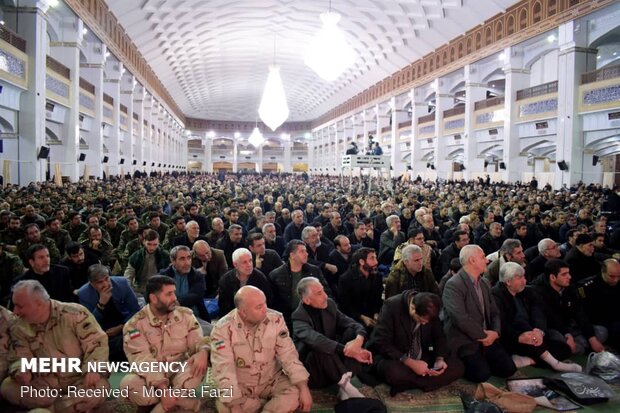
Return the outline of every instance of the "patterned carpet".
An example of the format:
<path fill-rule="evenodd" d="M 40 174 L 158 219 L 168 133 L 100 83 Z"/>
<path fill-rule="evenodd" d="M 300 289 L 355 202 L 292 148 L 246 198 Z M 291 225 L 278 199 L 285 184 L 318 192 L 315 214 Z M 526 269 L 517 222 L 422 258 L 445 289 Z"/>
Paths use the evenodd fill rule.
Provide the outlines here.
<path fill-rule="evenodd" d="M 358 379 L 354 378 L 352 382 L 365 396 L 381 400 L 387 407 L 389 412 L 437 412 L 442 413 L 463 412 L 460 396 L 461 392 L 473 394 L 476 388 L 475 384 L 462 379 L 437 391 L 426 393 L 416 390 L 412 390 L 400 393 L 393 397 L 389 395 L 390 388 L 384 384 L 373 387 L 361 383 Z M 336 388 L 317 391 L 312 391 L 313 401 L 312 412 L 334 412 L 334 405 L 338 402 Z M 146 413 L 146 410 L 139 409 L 122 400 L 109 400 L 93 413 Z M 614 385 L 614 390 L 618 391 L 618 395 L 607 403 L 591 406 L 587 406 L 580 410 L 581 413 L 595 412 L 604 413 L 620 413 L 620 385 Z M 519 371 L 514 377 L 538 377 L 549 375 L 551 371 L 529 367 Z M 200 412 L 211 413 L 216 412 L 214 400 L 204 398 Z M 0 413 L 26 413 L 26 411 L 0 403 Z M 489 382 L 499 388 L 505 388 L 505 380 L 493 376 Z M 109 378 L 112 387 L 118 387 L 122 375 L 116 374 Z M 206 383 L 211 384 L 211 377 L 208 373 Z M 538 407 L 537 412 L 547 410 Z M 185 412 L 182 410 L 174 410 L 178 413 Z"/>

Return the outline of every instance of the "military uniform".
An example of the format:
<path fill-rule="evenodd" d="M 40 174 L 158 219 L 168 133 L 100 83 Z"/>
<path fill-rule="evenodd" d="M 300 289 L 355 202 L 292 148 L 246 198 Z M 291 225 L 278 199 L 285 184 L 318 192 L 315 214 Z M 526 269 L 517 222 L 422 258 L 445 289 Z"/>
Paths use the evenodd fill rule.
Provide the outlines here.
<path fill-rule="evenodd" d="M 232 397 L 218 399 L 217 406 L 219 412 L 229 412 L 232 406 L 240 405 L 245 413 L 262 412 L 290 412 L 297 409 L 299 402 L 299 392 L 296 385 L 308 381 L 309 375 L 299 358 L 283 317 L 280 313 L 269 309 L 266 317 L 253 331 L 247 328 L 235 309 L 218 321 L 211 334 L 211 356 L 213 375 L 218 389 L 232 388 Z"/>
<path fill-rule="evenodd" d="M 62 229 L 64 229 L 68 231 L 70 236 L 72 240 L 77 242 L 80 236 L 88 227 L 85 223 L 79 223 L 81 224 L 77 226 L 73 226 L 70 222 L 62 226 Z"/>
<path fill-rule="evenodd" d="M 6 378 L 8 370 L 8 355 L 10 346 L 9 345 L 10 338 L 9 337 L 9 330 L 10 324 L 15 318 L 12 312 L 4 307 L 0 306 L 0 382 Z"/>
<path fill-rule="evenodd" d="M 162 247 L 167 250 L 171 249 L 171 244 L 174 239 L 185 234 L 185 231 L 180 231 L 175 228 L 174 226 L 167 230 L 167 231 L 164 238 L 163 239 Z"/>
<path fill-rule="evenodd" d="M 2 250 L 0 253 L 0 299 L 2 303 L 7 303 L 11 293 L 11 287 L 14 283 L 16 278 L 24 274 L 24 266 L 21 260 L 18 256 Z"/>
<path fill-rule="evenodd" d="M 68 231 L 61 229 L 57 232 L 55 234 L 47 229 L 41 232 L 41 236 L 53 240 L 55 244 L 58 249 L 61 256 L 64 256 L 65 252 L 66 246 L 72 241 Z"/>
<path fill-rule="evenodd" d="M 60 262 L 61 256 L 59 251 L 55 243 L 52 239 L 42 236 L 41 237 L 39 242 L 30 242 L 24 238 L 18 241 L 17 246 L 17 253 L 20 257 L 24 263 L 28 263 L 28 259 L 27 254 L 28 248 L 33 245 L 38 244 L 44 245 L 48 250 L 50 256 L 50 260 L 51 264 L 57 264 Z"/>
<path fill-rule="evenodd" d="M 12 347 L 9 352 L 9 377 L 4 380 L 0 389 L 2 396 L 11 403 L 28 408 L 46 407 L 53 406 L 56 412 L 77 412 L 89 411 L 105 401 L 105 397 L 43 397 L 20 398 L 20 386 L 13 378 L 16 373 L 20 372 L 22 358 L 30 359 L 43 357 L 60 358 L 74 357 L 82 359 L 82 372 L 50 373 L 32 373 L 32 379 L 29 385 L 35 389 L 61 389 L 66 394 L 67 385 L 83 388 L 82 384 L 88 362 L 108 362 L 108 348 L 107 337 L 91 313 L 84 307 L 78 304 L 61 302 L 51 299 L 50 317 L 45 324 L 37 325 L 30 324 L 18 317 L 9 329 Z M 95 388 L 109 388 L 108 379 L 102 376 Z"/>
<path fill-rule="evenodd" d="M 124 344 L 124 350 L 129 362 L 172 362 L 185 361 L 203 348 L 208 349 L 199 324 L 192 311 L 185 307 L 178 306 L 169 315 L 166 324 L 156 317 L 152 312 L 149 305 L 146 305 L 123 326 Z M 181 389 L 194 389 L 201 383 L 204 377 L 192 377 L 191 367 L 187 364 L 185 371 L 177 373 L 156 372 L 133 374 L 128 374 L 121 380 L 120 389 L 128 388 L 130 401 L 140 406 L 149 406 L 159 402 L 158 398 L 145 395 L 143 389 L 157 386 L 164 383 L 166 387 Z"/>

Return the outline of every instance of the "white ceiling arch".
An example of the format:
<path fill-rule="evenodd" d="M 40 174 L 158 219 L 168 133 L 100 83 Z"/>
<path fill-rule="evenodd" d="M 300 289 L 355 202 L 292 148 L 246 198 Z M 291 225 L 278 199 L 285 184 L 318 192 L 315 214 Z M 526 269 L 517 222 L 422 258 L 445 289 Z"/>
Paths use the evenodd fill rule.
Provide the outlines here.
<path fill-rule="evenodd" d="M 332 9 L 343 15 L 340 24 L 348 41 L 358 54 L 354 64 L 343 76 L 331 83 L 322 80 L 302 62 L 305 49 L 320 28 L 319 14 L 328 10 L 328 1 L 308 0 L 106 0 L 107 4 L 181 109 L 189 117 L 227 120 L 254 121 L 269 65 L 273 62 L 275 37 L 276 61 L 281 67 L 281 73 L 290 109 L 289 121 L 305 121 L 312 120 L 421 57 L 514 4 L 516 0 L 332 0 Z"/>

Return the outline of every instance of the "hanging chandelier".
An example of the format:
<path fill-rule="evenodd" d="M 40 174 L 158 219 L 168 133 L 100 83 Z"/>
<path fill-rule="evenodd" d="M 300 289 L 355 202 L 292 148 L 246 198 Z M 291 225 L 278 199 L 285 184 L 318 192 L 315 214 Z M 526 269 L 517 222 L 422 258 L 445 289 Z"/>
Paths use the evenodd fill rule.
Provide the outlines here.
<path fill-rule="evenodd" d="M 257 125 L 256 125 L 248 139 L 248 142 L 254 146 L 254 147 L 258 147 L 262 144 L 264 143 L 264 138 Z"/>
<path fill-rule="evenodd" d="M 323 25 L 318 35 L 314 38 L 306 52 L 304 63 L 315 71 L 321 78 L 328 81 L 332 81 L 339 77 L 344 71 L 352 65 L 355 59 L 355 53 L 346 40 L 343 33 L 337 25 L 340 18 L 339 14 L 331 11 L 331 1 L 329 12 L 320 14 Z"/>
<path fill-rule="evenodd" d="M 287 104 L 286 97 L 280 75 L 280 70 L 278 66 L 271 65 L 263 93 L 258 112 L 261 120 L 274 132 L 289 116 L 289 109 Z"/>

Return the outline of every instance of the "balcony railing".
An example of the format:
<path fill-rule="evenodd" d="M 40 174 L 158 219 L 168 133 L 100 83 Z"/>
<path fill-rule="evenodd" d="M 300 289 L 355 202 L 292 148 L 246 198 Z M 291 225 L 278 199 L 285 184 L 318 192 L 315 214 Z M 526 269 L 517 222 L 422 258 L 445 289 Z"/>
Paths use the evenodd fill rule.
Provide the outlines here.
<path fill-rule="evenodd" d="M 586 84 L 609 79 L 620 77 L 620 65 L 616 65 L 585 73 L 581 75 L 581 84 Z"/>
<path fill-rule="evenodd" d="M 444 118 L 446 117 L 450 117 L 460 115 L 465 113 L 465 106 L 459 106 L 448 110 L 445 110 L 443 113 Z"/>
<path fill-rule="evenodd" d="M 4 26 L 0 26 L 0 39 L 1 39 L 23 52 L 26 53 L 26 41 L 10 30 Z"/>
<path fill-rule="evenodd" d="M 46 67 L 58 74 L 67 79 L 70 79 L 70 69 L 68 68 L 58 61 L 47 55 L 46 60 Z"/>
<path fill-rule="evenodd" d="M 551 82 L 524 89 L 517 91 L 517 101 L 525 99 L 544 95 L 552 93 L 557 93 L 558 89 L 558 81 Z"/>
<path fill-rule="evenodd" d="M 505 101 L 505 97 L 503 96 L 497 96 L 499 97 L 495 97 L 480 101 L 476 102 L 475 103 L 475 111 L 479 110 L 486 109 L 486 108 L 500 105 L 504 105 Z"/>
<path fill-rule="evenodd" d="M 422 116 L 418 118 L 418 124 L 434 121 L 435 119 L 435 112 L 432 113 L 428 115 Z"/>

